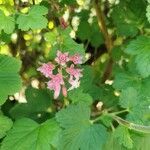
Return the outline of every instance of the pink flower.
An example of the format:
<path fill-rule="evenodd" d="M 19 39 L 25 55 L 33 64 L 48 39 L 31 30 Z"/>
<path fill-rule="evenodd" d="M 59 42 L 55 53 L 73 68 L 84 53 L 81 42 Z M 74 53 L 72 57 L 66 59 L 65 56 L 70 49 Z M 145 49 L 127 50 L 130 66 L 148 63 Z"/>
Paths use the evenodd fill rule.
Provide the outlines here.
<path fill-rule="evenodd" d="M 47 88 L 54 91 L 54 99 L 56 99 L 59 97 L 60 93 L 61 91 L 63 95 L 65 97 L 67 97 L 67 91 L 69 91 L 80 86 L 80 77 L 82 77 L 82 69 L 75 67 L 76 64 L 80 64 L 82 63 L 81 56 L 78 54 L 72 55 L 74 56 L 69 56 L 69 53 L 65 52 L 65 53 L 60 52 L 62 51 L 57 51 L 57 57 L 55 58 L 56 64 L 57 62 L 56 66 L 50 62 L 48 63 L 43 63 L 42 66 L 37 69 L 39 71 L 46 77 L 47 77 L 51 80 L 47 82 Z M 53 72 L 54 68 L 57 73 L 55 74 L 53 74 L 54 70 Z M 69 89 L 68 87 L 68 82 L 70 85 Z M 67 87 L 65 86 L 66 84 L 67 86 Z M 68 62 L 70 63 L 67 63 Z"/>
<path fill-rule="evenodd" d="M 62 16 L 60 19 L 60 24 L 63 29 L 67 28 L 68 24 L 67 23 Z"/>
<path fill-rule="evenodd" d="M 79 54 L 75 54 L 75 55 L 69 57 L 70 61 L 71 61 L 75 64 L 82 64 L 82 58 Z"/>
<path fill-rule="evenodd" d="M 73 79 L 73 77 L 71 75 L 70 78 L 68 82 L 72 85 L 71 86 L 68 90 L 69 91 L 75 89 L 73 88 L 78 88 L 80 86 L 80 82 L 79 79 L 75 78 L 77 79 Z"/>
<path fill-rule="evenodd" d="M 57 99 L 60 94 L 61 86 L 62 85 L 64 84 L 63 78 L 61 74 L 59 73 L 56 75 L 52 75 L 51 80 L 47 83 L 48 87 L 50 90 L 54 90 L 54 99 Z"/>
<path fill-rule="evenodd" d="M 49 63 L 45 64 L 47 63 L 43 63 L 42 66 L 37 69 L 37 71 L 39 71 L 46 77 L 50 77 L 52 75 L 52 71 L 53 71 L 55 67 L 50 61 Z"/>
<path fill-rule="evenodd" d="M 62 93 L 64 97 L 67 97 L 67 89 L 64 85 L 62 88 Z"/>
<path fill-rule="evenodd" d="M 63 66 L 67 64 L 65 63 L 69 61 L 68 52 L 64 53 L 62 53 L 59 51 L 57 51 L 57 58 L 56 56 L 55 61 L 59 64 Z"/>
<path fill-rule="evenodd" d="M 81 77 L 82 77 L 81 71 L 83 70 L 79 69 L 75 69 L 73 64 L 69 67 L 71 68 L 67 68 L 66 71 L 66 72 L 70 74 L 70 76 L 73 76 L 74 78 L 79 79 Z"/>

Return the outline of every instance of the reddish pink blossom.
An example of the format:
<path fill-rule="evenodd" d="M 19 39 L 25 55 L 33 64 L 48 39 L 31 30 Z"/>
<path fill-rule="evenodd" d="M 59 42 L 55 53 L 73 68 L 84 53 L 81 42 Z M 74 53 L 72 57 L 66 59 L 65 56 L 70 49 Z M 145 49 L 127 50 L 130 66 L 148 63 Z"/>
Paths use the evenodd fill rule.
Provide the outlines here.
<path fill-rule="evenodd" d="M 42 66 L 37 69 L 39 71 L 46 77 L 50 77 L 52 74 L 53 69 L 54 71 L 55 66 L 50 62 L 48 63 L 43 63 Z"/>
<path fill-rule="evenodd" d="M 70 74 L 70 76 L 72 76 L 77 79 L 80 79 L 78 78 L 82 77 L 81 71 L 83 70 L 74 68 L 74 65 L 72 64 L 69 69 L 68 67 L 66 70 L 66 72 Z"/>
<path fill-rule="evenodd" d="M 63 78 L 61 74 L 59 72 L 57 75 L 53 75 L 51 78 L 51 80 L 47 83 L 48 87 L 50 90 L 54 90 L 54 99 L 57 99 L 60 94 L 61 86 L 62 85 L 64 84 Z"/>
<path fill-rule="evenodd" d="M 75 64 L 82 64 L 82 58 L 79 54 L 75 54 L 75 55 L 69 57 L 70 61 L 71 61 Z"/>
<path fill-rule="evenodd" d="M 63 66 L 67 64 L 65 63 L 69 61 L 69 59 L 68 52 L 64 53 L 62 53 L 59 51 L 57 51 L 57 58 L 56 56 L 55 61 L 59 64 Z"/>
<path fill-rule="evenodd" d="M 64 19 L 62 16 L 60 19 L 60 24 L 63 29 L 67 28 L 68 24 Z"/>
<path fill-rule="evenodd" d="M 64 85 L 62 88 L 62 93 L 64 97 L 67 97 L 67 89 Z"/>
<path fill-rule="evenodd" d="M 72 55 L 74 56 L 68 56 L 70 55 L 66 52 L 67 53 L 63 53 L 59 51 L 57 51 L 57 57 L 55 58 L 56 64 L 56 66 L 53 64 L 51 62 L 42 64 L 42 66 L 37 69 L 39 71 L 45 76 L 51 79 L 48 81 L 47 86 L 47 88 L 54 91 L 54 99 L 57 99 L 59 96 L 61 91 L 63 95 L 65 97 L 67 97 L 67 91 L 69 91 L 75 88 L 78 88 L 80 84 L 80 77 L 82 77 L 82 69 L 76 68 L 75 67 L 76 64 L 80 64 L 82 63 L 81 56 L 78 54 Z M 64 80 L 70 84 L 70 86 L 69 88 L 65 86 L 65 84 Z M 57 73 L 55 76 L 53 73 L 53 72 L 54 68 Z M 71 66 L 70 64 L 71 62 Z M 69 68 L 68 66 L 69 64 Z M 68 62 L 70 63 L 67 63 Z"/>
<path fill-rule="evenodd" d="M 67 90 L 69 91 L 75 89 L 73 88 L 78 88 L 80 86 L 80 82 L 79 79 L 75 78 L 77 79 L 73 79 L 72 75 L 71 77 L 70 75 L 69 82 L 71 85 L 71 87 Z"/>

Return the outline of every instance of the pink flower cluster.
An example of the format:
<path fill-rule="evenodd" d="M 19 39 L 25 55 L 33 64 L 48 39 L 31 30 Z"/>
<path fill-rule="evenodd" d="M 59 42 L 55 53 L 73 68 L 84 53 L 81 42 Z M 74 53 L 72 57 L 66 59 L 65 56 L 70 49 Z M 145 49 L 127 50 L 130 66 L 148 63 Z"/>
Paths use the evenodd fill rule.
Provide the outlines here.
<path fill-rule="evenodd" d="M 76 54 L 72 56 L 70 56 L 68 52 L 63 53 L 59 51 L 57 51 L 57 57 L 55 58 L 55 62 L 58 64 L 54 64 L 51 62 L 41 64 L 43 65 L 37 69 L 39 71 L 46 77 L 50 79 L 47 83 L 48 90 L 49 89 L 54 91 L 54 99 L 57 99 L 60 94 L 60 93 L 62 89 L 62 92 L 63 96 L 67 97 L 67 91 L 69 91 L 75 88 L 78 88 L 80 84 L 80 79 L 82 76 L 82 69 L 77 68 L 76 65 L 81 64 L 82 62 L 82 57 L 78 54 Z M 68 82 L 70 86 L 71 87 L 67 88 L 66 83 L 67 82 Z M 55 74 L 54 75 L 54 71 L 55 69 L 57 73 Z"/>

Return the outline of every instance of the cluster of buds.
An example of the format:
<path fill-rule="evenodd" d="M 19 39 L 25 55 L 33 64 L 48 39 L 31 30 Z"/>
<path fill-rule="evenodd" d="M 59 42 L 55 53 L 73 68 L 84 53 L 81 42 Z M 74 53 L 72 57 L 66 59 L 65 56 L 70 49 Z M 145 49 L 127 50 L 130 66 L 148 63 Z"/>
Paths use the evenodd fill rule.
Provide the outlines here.
<path fill-rule="evenodd" d="M 68 52 L 63 53 L 59 51 L 57 51 L 57 56 L 55 59 L 55 64 L 51 62 L 41 64 L 43 65 L 36 70 L 40 71 L 46 78 L 50 79 L 47 83 L 47 88 L 54 91 L 54 99 L 56 99 L 59 97 L 61 90 L 64 97 L 68 96 L 67 95 L 67 91 L 69 91 L 75 88 L 78 88 L 80 84 L 80 79 L 82 76 L 82 69 L 78 68 L 77 65 L 82 63 L 82 57 L 78 54 L 77 54 L 70 56 Z"/>

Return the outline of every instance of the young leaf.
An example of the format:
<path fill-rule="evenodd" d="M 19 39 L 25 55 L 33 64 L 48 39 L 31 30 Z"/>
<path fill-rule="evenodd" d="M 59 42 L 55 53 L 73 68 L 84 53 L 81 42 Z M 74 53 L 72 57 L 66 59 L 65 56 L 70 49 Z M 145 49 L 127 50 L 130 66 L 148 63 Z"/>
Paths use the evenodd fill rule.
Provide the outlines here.
<path fill-rule="evenodd" d="M 8 95 L 11 95 L 19 91 L 21 87 L 21 80 L 19 75 L 18 74 L 19 71 L 21 66 L 21 62 L 18 60 L 14 58 L 8 56 L 2 55 L 0 55 L 0 105 L 2 105 L 6 100 Z"/>
<path fill-rule="evenodd" d="M 26 150 L 24 149 L 29 150 L 51 150 L 52 148 L 52 143 L 55 137 L 55 136 L 59 130 L 59 128 L 55 120 L 51 119 L 52 120 L 48 120 L 42 124 L 39 124 L 32 120 L 27 118 L 22 119 L 18 120 L 14 123 L 14 124 L 13 128 L 10 131 L 5 138 L 2 143 L 1 150 Z"/>
<path fill-rule="evenodd" d="M 48 9 L 46 7 L 37 5 L 35 5 L 30 8 L 32 9 L 30 9 L 28 14 L 19 14 L 18 19 L 17 17 L 17 22 L 19 29 L 23 30 L 24 31 L 28 31 L 30 29 L 42 29 L 46 27 L 48 22 L 46 18 L 43 16 L 46 15 L 48 13 Z"/>
<path fill-rule="evenodd" d="M 57 113 L 56 118 L 60 125 L 64 130 L 62 131 L 61 144 L 61 149 L 70 150 L 79 150 L 77 149 L 84 150 L 100 150 L 102 149 L 102 145 L 106 142 L 107 136 L 107 132 L 105 127 L 99 124 L 94 124 L 90 122 L 90 108 L 85 105 L 81 104 L 77 104 L 79 105 L 71 105 L 65 109 L 64 109 Z"/>
<path fill-rule="evenodd" d="M 0 34 L 2 30 L 6 33 L 8 34 L 12 33 L 15 28 L 15 21 L 13 17 L 9 16 L 5 16 L 3 12 L 0 10 Z"/>
<path fill-rule="evenodd" d="M 1 115 L 0 116 L 0 139 L 4 137 L 6 135 L 7 131 L 9 131 L 11 128 L 13 124 L 12 120 L 5 116 Z"/>

